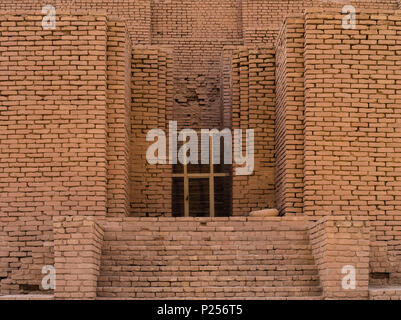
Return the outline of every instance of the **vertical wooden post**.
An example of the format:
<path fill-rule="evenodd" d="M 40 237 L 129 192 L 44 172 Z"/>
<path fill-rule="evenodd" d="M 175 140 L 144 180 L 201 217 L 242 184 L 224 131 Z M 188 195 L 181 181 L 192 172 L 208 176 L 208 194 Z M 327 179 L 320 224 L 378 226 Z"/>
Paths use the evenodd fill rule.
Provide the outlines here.
<path fill-rule="evenodd" d="M 210 217 L 214 217 L 215 215 L 215 205 L 214 184 L 214 175 L 213 150 L 213 139 L 211 135 L 209 138 L 209 162 L 210 166 L 209 175 L 209 209 Z"/>
<path fill-rule="evenodd" d="M 189 217 L 189 186 L 188 167 L 186 162 L 187 160 L 187 150 L 185 147 L 184 154 L 184 162 L 183 166 L 184 174 L 184 213 L 185 217 Z"/>

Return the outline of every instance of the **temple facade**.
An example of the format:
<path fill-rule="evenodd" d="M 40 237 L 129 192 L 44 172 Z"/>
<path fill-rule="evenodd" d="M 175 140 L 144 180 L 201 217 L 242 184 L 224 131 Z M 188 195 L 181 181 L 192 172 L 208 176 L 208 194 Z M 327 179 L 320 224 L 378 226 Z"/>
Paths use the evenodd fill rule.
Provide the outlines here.
<path fill-rule="evenodd" d="M 396 0 L 343 1 L 339 0 L 86 0 L 28 1 L 0 0 L 0 298 L 65 299 L 401 299 L 401 45 L 401 2 Z"/>

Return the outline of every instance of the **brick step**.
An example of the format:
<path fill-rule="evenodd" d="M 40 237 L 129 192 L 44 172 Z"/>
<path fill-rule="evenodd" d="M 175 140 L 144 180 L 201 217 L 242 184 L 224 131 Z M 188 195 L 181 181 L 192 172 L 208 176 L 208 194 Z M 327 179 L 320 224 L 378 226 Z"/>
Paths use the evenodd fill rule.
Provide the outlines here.
<path fill-rule="evenodd" d="M 107 244 L 126 245 L 129 249 L 133 246 L 143 247 L 144 246 L 151 246 L 155 247 L 160 246 L 173 246 L 202 247 L 201 243 L 203 242 L 211 246 L 217 246 L 221 245 L 222 241 L 233 241 L 233 246 L 239 246 L 237 245 L 247 246 L 247 243 L 252 243 L 263 244 L 268 247 L 268 246 L 273 244 L 282 245 L 287 245 L 299 244 L 304 245 L 308 243 L 308 235 L 307 233 L 289 238 L 284 236 L 277 236 L 269 234 L 262 234 L 254 235 L 253 233 L 249 235 L 245 233 L 240 236 L 234 236 L 230 234 L 226 236 L 215 238 L 209 234 L 205 234 L 204 236 L 198 235 L 196 236 L 191 234 L 183 236 L 180 239 L 172 236 L 160 237 L 162 236 L 148 236 L 132 235 L 132 237 L 118 235 L 111 239 L 105 235 L 105 240 Z"/>
<path fill-rule="evenodd" d="M 309 275 L 274 275 L 268 276 L 264 275 L 258 276 L 244 276 L 198 275 L 183 276 L 165 275 L 159 275 L 157 274 L 151 275 L 143 273 L 140 275 L 135 274 L 134 276 L 124 276 L 120 274 L 118 278 L 113 278 L 112 272 L 110 275 L 106 275 L 98 277 L 98 282 L 99 286 L 125 286 L 129 283 L 133 286 L 153 287 L 169 285 L 170 286 L 190 286 L 194 287 L 205 286 L 214 286 L 218 287 L 227 286 L 261 286 L 265 287 L 274 286 L 304 286 L 319 285 L 319 277 L 317 274 Z"/>
<path fill-rule="evenodd" d="M 198 254 L 194 254 L 192 255 L 187 253 L 165 254 L 160 255 L 160 254 L 145 252 L 138 252 L 137 250 L 136 254 L 127 252 L 125 255 L 115 254 L 112 253 L 109 255 L 104 252 L 103 256 L 106 260 L 108 257 L 118 260 L 124 261 L 128 260 L 133 261 L 146 261 L 169 260 L 193 260 L 204 259 L 211 262 L 221 260 L 227 260 L 234 259 L 240 263 L 249 263 L 249 261 L 260 260 L 300 260 L 304 259 L 308 260 L 312 259 L 312 252 L 299 252 L 289 253 L 287 252 L 282 254 L 276 253 L 272 254 L 268 253 L 256 254 L 249 254 L 245 255 L 239 254 L 224 254 L 214 255 L 204 254 L 206 255 Z"/>
<path fill-rule="evenodd" d="M 233 287 L 98 287 L 98 296 L 101 297 L 142 298 L 167 298 L 172 297 L 177 298 L 181 297 L 185 298 L 189 296 L 196 298 L 238 298 L 245 297 L 250 298 L 261 297 L 294 297 L 317 296 L 322 296 L 322 289 L 318 286 L 307 286 L 301 287 L 297 286 L 281 287 L 249 287 L 235 286 Z"/>
<path fill-rule="evenodd" d="M 192 265 L 189 266 L 183 265 L 178 266 L 174 265 L 126 265 L 122 266 L 117 264 L 118 265 L 102 265 L 101 270 L 103 272 L 118 272 L 133 273 L 144 272 L 146 273 L 153 272 L 158 274 L 163 273 L 207 273 L 211 274 L 214 273 L 218 274 L 222 272 L 232 272 L 232 275 L 239 275 L 245 272 L 248 276 L 250 271 L 255 275 L 259 275 L 260 271 L 263 275 L 270 274 L 275 274 L 286 273 L 295 274 L 299 273 L 308 274 L 317 272 L 317 268 L 314 264 L 302 265 L 295 264 L 291 265 L 284 264 L 252 265 L 232 265 L 228 264 L 216 265 L 202 265 L 204 266 Z"/>
<path fill-rule="evenodd" d="M 200 251 L 205 254 L 210 253 L 222 252 L 228 254 L 231 252 L 237 252 L 245 254 L 249 252 L 254 254 L 271 252 L 290 251 L 310 251 L 312 247 L 307 243 L 287 243 L 271 245 L 267 243 L 259 246 L 248 244 L 250 245 L 240 245 L 226 246 L 223 248 L 219 248 L 207 242 L 191 246 L 187 245 L 176 245 L 172 246 L 162 245 L 155 245 L 154 243 L 146 245 L 128 244 L 112 244 L 105 242 L 103 247 L 105 252 L 111 250 L 122 253 L 126 251 L 131 252 L 140 252 L 144 250 L 151 252 L 195 252 Z M 145 247 L 149 247 L 146 250 Z"/>
<path fill-rule="evenodd" d="M 292 244 L 291 243 L 276 245 L 266 245 L 258 247 L 249 245 L 239 246 L 233 246 L 221 248 L 216 247 L 205 242 L 201 247 L 200 245 L 194 246 L 185 246 L 177 245 L 173 247 L 172 246 L 154 245 L 149 244 L 149 245 L 145 250 L 145 246 L 120 244 L 110 245 L 110 243 L 104 243 L 104 251 L 109 253 L 112 249 L 117 254 L 122 254 L 125 252 L 142 252 L 143 250 L 154 253 L 176 253 L 185 252 L 199 254 L 213 254 L 217 253 L 224 254 L 231 254 L 235 253 L 244 254 L 263 254 L 275 252 L 280 253 L 284 253 L 288 251 L 304 251 L 308 252 L 312 250 L 309 244 L 296 243 Z"/>
<path fill-rule="evenodd" d="M 170 271 L 175 272 L 179 271 L 196 272 L 201 271 L 199 272 L 207 271 L 211 272 L 216 271 L 261 271 L 265 272 L 276 271 L 290 271 L 297 272 L 295 271 L 317 270 L 317 268 L 314 263 L 306 264 L 276 264 L 278 263 L 270 264 L 238 264 L 229 264 L 227 263 L 214 265 L 210 263 L 206 265 L 176 265 L 170 264 L 156 265 L 122 265 L 118 264 L 112 265 L 103 265 L 102 270 L 108 269 L 112 270 L 139 271 Z"/>
<path fill-rule="evenodd" d="M 257 264 L 262 264 L 266 265 L 273 264 L 303 264 L 305 265 L 313 263 L 313 259 L 312 254 L 286 255 L 259 255 L 249 256 L 245 258 L 234 255 L 218 255 L 220 256 L 212 255 L 203 256 L 195 255 L 167 255 L 150 257 L 148 256 L 143 256 L 137 253 L 136 258 L 128 254 L 125 257 L 113 255 L 108 256 L 104 255 L 103 257 L 103 261 L 120 262 L 124 263 L 129 261 L 131 265 L 184 265 L 182 264 L 191 265 L 221 265 L 228 261 L 232 261 L 236 265 L 245 265 L 254 264 L 257 260 Z"/>
<path fill-rule="evenodd" d="M 373 287 L 369 287 L 369 299 L 372 300 L 401 300 L 401 285 L 395 285 L 393 286 Z"/>
<path fill-rule="evenodd" d="M 105 227 L 108 232 L 118 231 L 118 235 L 140 234 L 151 235 L 154 233 L 162 232 L 173 233 L 177 235 L 184 233 L 209 233 L 218 234 L 230 232 L 234 230 L 244 233 L 265 232 L 263 233 L 282 234 L 283 232 L 300 233 L 305 232 L 309 225 L 309 221 L 302 220 L 286 221 L 282 221 L 283 218 L 269 219 L 260 218 L 253 221 L 234 221 L 235 217 L 231 217 L 226 219 L 216 218 L 205 218 L 204 222 L 191 217 L 186 221 L 182 218 L 174 218 L 167 222 L 167 218 L 155 219 L 151 222 L 149 218 L 131 218 L 125 221 L 123 226 L 119 225 L 119 222 L 115 223 L 107 221 Z"/>
<path fill-rule="evenodd" d="M 146 266 L 142 265 L 136 266 L 109 266 L 103 265 L 101 268 L 102 272 L 117 272 L 134 273 L 143 272 L 147 273 L 152 272 L 159 274 L 166 273 L 189 273 L 193 272 L 198 273 L 208 273 L 208 274 L 224 272 L 232 272 L 232 275 L 239 275 L 245 272 L 247 276 L 250 272 L 255 273 L 261 272 L 265 275 L 270 273 L 276 275 L 282 273 L 286 273 L 295 274 L 300 273 L 304 274 L 317 273 L 317 268 L 314 264 L 302 265 L 279 265 L 275 264 L 263 265 L 236 265 L 224 264 L 217 266 L 210 265 L 200 266 L 188 266 L 180 265 L 182 266 L 164 265 L 150 265 Z M 253 275 L 259 275 L 258 273 Z"/>
<path fill-rule="evenodd" d="M 233 297 L 237 300 L 322 300 L 324 299 L 323 295 L 317 295 L 315 296 L 303 296 L 295 297 L 297 296 L 285 297 L 274 297 L 270 296 L 262 297 Z M 136 298 L 134 299 L 130 298 L 108 297 L 99 297 L 98 295 L 97 300 L 146 300 L 149 298 Z M 201 298 L 197 297 L 189 297 L 185 296 L 185 297 L 166 297 L 160 298 L 159 296 L 158 300 L 170 300 L 174 298 L 174 300 L 198 300 Z M 223 298 L 219 297 L 204 297 L 201 299 L 206 300 L 219 300 Z"/>
<path fill-rule="evenodd" d="M 155 268 L 156 271 L 163 267 L 169 267 L 177 269 L 175 270 L 196 271 L 201 270 L 201 268 L 207 268 L 221 270 L 225 268 L 228 270 L 246 270 L 246 266 L 256 263 L 260 263 L 260 266 L 267 266 L 262 269 L 265 270 L 297 270 L 296 266 L 313 266 L 314 264 L 312 259 L 308 260 L 304 259 L 290 260 L 279 259 L 275 260 L 249 260 L 242 263 L 230 264 L 230 260 L 213 261 L 207 260 L 195 260 L 189 261 L 181 260 L 177 261 L 167 260 L 159 261 L 161 260 L 155 260 L 152 265 L 151 261 L 137 261 L 127 262 L 119 260 L 105 261 L 102 265 L 102 270 L 116 270 L 120 267 L 126 270 L 138 270 L 138 267 L 149 269 Z"/>
<path fill-rule="evenodd" d="M 0 300 L 54 300 L 54 295 L 49 294 L 19 294 L 17 295 L 4 295 L 0 296 Z"/>

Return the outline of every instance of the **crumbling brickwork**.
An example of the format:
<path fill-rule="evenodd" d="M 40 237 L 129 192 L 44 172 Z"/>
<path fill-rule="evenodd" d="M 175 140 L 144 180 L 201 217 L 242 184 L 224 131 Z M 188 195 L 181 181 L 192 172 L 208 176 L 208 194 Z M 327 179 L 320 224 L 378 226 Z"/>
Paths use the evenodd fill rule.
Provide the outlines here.
<path fill-rule="evenodd" d="M 369 289 L 369 299 L 372 300 L 401 300 L 401 289 L 398 287 L 390 287 L 386 288 L 373 288 Z"/>
<path fill-rule="evenodd" d="M 189 0 L 170 0 L 168 1 L 152 1 L 152 44 L 163 45 L 169 45 L 173 47 L 174 72 L 174 117 L 178 122 L 179 128 L 186 127 L 195 129 L 208 128 L 220 128 L 223 124 L 221 115 L 220 62 L 221 53 L 225 45 L 240 45 L 242 36 L 240 2 L 233 0 L 216 1 L 208 0 L 195 1 Z"/>

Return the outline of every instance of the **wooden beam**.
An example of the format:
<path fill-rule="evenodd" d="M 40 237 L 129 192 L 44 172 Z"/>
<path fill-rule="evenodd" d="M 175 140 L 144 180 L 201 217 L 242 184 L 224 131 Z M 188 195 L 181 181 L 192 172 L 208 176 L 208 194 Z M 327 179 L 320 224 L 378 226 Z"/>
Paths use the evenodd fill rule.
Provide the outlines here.
<path fill-rule="evenodd" d="M 187 157 L 187 150 L 185 147 L 184 154 L 184 215 L 185 217 L 189 217 L 189 182 L 188 171 L 188 167 L 186 163 Z"/>
<path fill-rule="evenodd" d="M 171 175 L 174 178 L 183 178 L 186 176 L 191 179 L 207 179 L 210 177 L 210 173 L 187 173 L 187 175 L 186 175 L 183 173 L 176 173 Z M 217 177 L 225 177 L 229 176 L 229 173 L 214 173 L 214 176 Z"/>
<path fill-rule="evenodd" d="M 214 173 L 213 152 L 213 145 L 212 136 L 210 136 L 209 139 L 209 156 L 210 160 L 209 161 L 210 165 L 210 169 L 209 174 L 210 174 L 209 179 L 209 198 L 210 196 L 209 203 L 209 207 L 210 215 L 211 217 L 215 217 L 215 201 L 214 184 L 214 180 L 215 178 Z"/>

